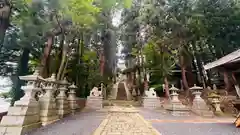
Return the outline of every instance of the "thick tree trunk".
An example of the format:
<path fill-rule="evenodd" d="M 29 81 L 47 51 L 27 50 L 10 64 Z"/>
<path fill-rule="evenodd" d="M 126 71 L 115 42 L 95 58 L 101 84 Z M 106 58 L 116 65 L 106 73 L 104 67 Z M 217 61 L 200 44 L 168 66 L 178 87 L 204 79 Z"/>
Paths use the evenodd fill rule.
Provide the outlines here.
<path fill-rule="evenodd" d="M 43 56 L 41 62 L 41 64 L 40 73 L 42 77 L 48 77 L 49 73 L 48 71 L 47 64 L 51 51 L 54 39 L 54 36 L 49 36 L 47 40 L 47 43 L 45 47 Z"/>
<path fill-rule="evenodd" d="M 103 52 L 101 52 L 100 55 L 100 71 L 102 78 L 104 75 L 105 61 L 105 58 Z"/>
<path fill-rule="evenodd" d="M 186 68 L 184 62 L 184 57 L 182 56 L 180 56 L 181 70 L 181 72 L 183 84 L 185 91 L 186 98 L 190 98 L 190 94 L 189 87 L 187 80 L 186 73 Z"/>
<path fill-rule="evenodd" d="M 165 95 L 168 100 L 170 98 L 169 85 L 167 77 L 164 78 L 165 88 Z"/>
<path fill-rule="evenodd" d="M 21 86 L 25 83 L 19 79 L 19 76 L 23 76 L 28 74 L 28 67 L 29 55 L 30 51 L 27 49 L 23 49 L 23 52 L 19 61 L 17 69 L 17 72 L 15 76 L 12 80 L 13 80 L 13 85 L 12 90 L 11 90 L 13 95 L 12 96 L 11 105 L 13 105 L 15 101 L 19 100 L 24 94 L 25 93 L 21 90 Z"/>
<path fill-rule="evenodd" d="M 4 40 L 6 31 L 8 29 L 10 20 L 9 21 L 11 13 L 11 8 L 10 4 L 8 0 L 0 0 L 0 4 L 3 6 L 0 8 L 0 53 L 3 45 Z"/>
<path fill-rule="evenodd" d="M 184 64 L 184 57 L 182 56 L 180 57 L 181 67 L 181 71 L 183 83 L 185 89 L 188 90 L 189 88 L 186 75 L 186 68 Z"/>
<path fill-rule="evenodd" d="M 230 89 L 230 82 L 228 76 L 228 72 L 224 70 L 223 73 L 225 86 L 225 88 L 228 92 Z"/>
<path fill-rule="evenodd" d="M 57 80 L 60 80 L 63 73 L 63 71 L 65 66 L 67 55 L 67 53 L 68 45 L 64 45 L 62 53 L 62 57 L 60 66 L 58 72 L 57 76 Z"/>

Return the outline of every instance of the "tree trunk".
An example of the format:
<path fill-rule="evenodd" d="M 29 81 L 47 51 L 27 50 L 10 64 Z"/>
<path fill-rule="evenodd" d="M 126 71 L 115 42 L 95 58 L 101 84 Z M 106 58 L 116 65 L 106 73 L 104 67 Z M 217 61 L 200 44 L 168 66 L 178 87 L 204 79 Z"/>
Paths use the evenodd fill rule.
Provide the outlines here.
<path fill-rule="evenodd" d="M 230 84 L 228 76 L 228 72 L 224 70 L 223 73 L 225 86 L 225 88 L 228 92 L 230 89 Z"/>
<path fill-rule="evenodd" d="M 61 63 L 59 68 L 57 76 L 57 80 L 60 80 L 63 73 L 63 72 L 65 65 L 67 54 L 68 45 L 65 44 L 63 48 L 62 55 Z"/>
<path fill-rule="evenodd" d="M 2 6 L 0 9 L 0 53 L 4 42 L 4 41 L 6 30 L 8 29 L 10 21 L 11 10 L 12 6 L 11 8 L 10 4 L 8 0 L 1 0 L 0 2 Z"/>
<path fill-rule="evenodd" d="M 28 69 L 29 55 L 30 51 L 24 47 L 23 52 L 20 59 L 18 64 L 17 71 L 16 75 L 14 76 L 12 80 L 13 80 L 13 86 L 11 91 L 13 91 L 10 93 L 14 94 L 12 96 L 11 105 L 13 105 L 15 101 L 19 100 L 24 94 L 25 93 L 21 90 L 21 86 L 25 83 L 19 79 L 19 76 L 23 76 L 28 74 Z"/>
<path fill-rule="evenodd" d="M 49 56 L 51 52 L 52 47 L 54 38 L 54 36 L 49 36 L 47 40 L 47 43 L 45 47 L 43 56 L 41 62 L 40 73 L 42 77 L 48 77 L 49 73 L 48 71 L 47 64 L 49 57 Z"/>
<path fill-rule="evenodd" d="M 188 90 L 189 88 L 186 75 L 186 68 L 184 64 L 184 57 L 182 56 L 180 57 L 181 67 L 181 71 L 183 83 L 185 89 Z"/>
<path fill-rule="evenodd" d="M 169 85 L 167 77 L 164 78 L 165 88 L 165 95 L 168 100 L 170 98 Z"/>
<path fill-rule="evenodd" d="M 184 57 L 182 56 L 180 56 L 181 70 L 182 79 L 184 88 L 186 93 L 185 93 L 187 98 L 189 98 L 190 94 L 189 88 L 186 75 L 186 68 L 184 62 Z"/>

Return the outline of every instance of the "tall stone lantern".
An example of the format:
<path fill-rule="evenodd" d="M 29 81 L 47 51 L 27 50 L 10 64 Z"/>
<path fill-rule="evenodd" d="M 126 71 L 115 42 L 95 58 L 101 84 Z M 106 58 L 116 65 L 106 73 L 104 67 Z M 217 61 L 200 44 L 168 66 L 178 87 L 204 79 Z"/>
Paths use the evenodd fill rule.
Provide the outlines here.
<path fill-rule="evenodd" d="M 54 98 L 53 94 L 56 90 L 56 78 L 55 74 L 51 74 L 53 75 L 49 78 L 45 79 L 45 85 L 43 87 L 44 91 L 45 89 L 45 94 L 41 97 L 39 101 L 40 101 L 40 117 L 43 126 L 50 124 L 58 120 L 59 120 L 57 111 L 56 102 L 55 98 Z"/>
<path fill-rule="evenodd" d="M 193 93 L 195 96 L 194 101 L 193 99 L 193 104 L 191 108 L 192 112 L 193 112 L 201 116 L 212 117 L 213 117 L 213 112 L 210 111 L 209 108 L 205 102 L 201 97 L 201 93 L 203 92 L 201 92 L 203 89 L 203 87 L 196 86 L 196 84 L 193 84 L 195 85 L 191 88 L 189 89 L 194 92 Z"/>
<path fill-rule="evenodd" d="M 68 87 L 69 83 L 67 81 L 65 77 L 64 80 L 63 80 L 57 83 L 59 83 L 59 93 L 57 97 L 57 104 L 58 114 L 60 118 L 61 118 L 70 113 L 69 103 L 68 102 L 67 97 L 65 93 L 68 89 Z"/>
<path fill-rule="evenodd" d="M 70 89 L 68 99 L 71 111 L 72 115 L 73 114 L 75 113 L 78 108 L 79 110 L 79 107 L 77 103 L 76 92 L 77 88 L 78 89 L 76 85 L 72 84 L 73 85 L 69 86 L 69 91 Z"/>
<path fill-rule="evenodd" d="M 39 102 L 35 100 L 35 95 L 38 91 L 42 91 L 41 90 L 40 86 L 39 88 L 40 82 L 44 80 L 39 74 L 38 70 L 36 70 L 33 75 L 22 76 L 18 77 L 22 80 L 27 81 L 26 85 L 20 88 L 24 90 L 25 94 L 20 100 L 15 102 L 13 107 L 9 107 L 7 115 L 3 117 L 0 126 L 0 134 L 2 135 L 6 134 L 7 135 L 22 135 L 26 132 L 33 129 L 40 127 L 41 125 L 39 113 L 40 108 L 39 106 Z"/>
<path fill-rule="evenodd" d="M 178 92 L 181 91 L 173 85 L 172 86 L 169 90 L 170 92 L 171 90 L 170 98 L 171 96 L 171 100 L 169 106 L 168 104 L 166 110 L 170 112 L 170 114 L 172 114 L 174 116 L 188 116 L 190 115 L 190 111 L 188 110 L 190 110 L 187 106 L 183 105 L 179 99 L 178 98 L 178 94 L 179 96 Z"/>

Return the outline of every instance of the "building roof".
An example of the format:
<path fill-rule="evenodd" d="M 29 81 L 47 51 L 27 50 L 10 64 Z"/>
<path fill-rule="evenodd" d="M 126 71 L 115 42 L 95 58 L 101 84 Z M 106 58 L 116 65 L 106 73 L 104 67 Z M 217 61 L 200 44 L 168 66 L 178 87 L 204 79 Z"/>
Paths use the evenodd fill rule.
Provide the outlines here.
<path fill-rule="evenodd" d="M 207 64 L 205 66 L 204 64 L 204 69 L 206 70 L 221 66 L 227 64 L 236 62 L 240 61 L 240 49 L 239 49 L 235 51 L 215 61 Z"/>

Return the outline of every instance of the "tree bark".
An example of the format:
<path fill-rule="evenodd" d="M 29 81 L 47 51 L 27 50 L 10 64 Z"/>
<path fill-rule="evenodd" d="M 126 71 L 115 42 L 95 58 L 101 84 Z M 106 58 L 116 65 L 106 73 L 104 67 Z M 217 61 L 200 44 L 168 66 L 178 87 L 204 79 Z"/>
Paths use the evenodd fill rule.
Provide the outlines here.
<path fill-rule="evenodd" d="M 225 86 L 225 88 L 228 92 L 230 89 L 230 82 L 228 77 L 228 73 L 225 69 L 223 72 Z"/>
<path fill-rule="evenodd" d="M 68 46 L 66 43 L 63 48 L 62 55 L 61 63 L 59 68 L 57 76 L 57 80 L 60 80 L 65 66 L 66 59 Z"/>
<path fill-rule="evenodd" d="M 13 80 L 13 84 L 14 83 L 11 91 L 13 91 L 10 93 L 14 94 L 12 96 L 11 105 L 13 105 L 15 101 L 19 100 L 24 94 L 23 90 L 21 90 L 21 86 L 25 83 L 19 79 L 19 76 L 23 76 L 28 74 L 28 68 L 29 56 L 30 50 L 29 50 L 25 48 L 24 47 L 23 52 L 20 59 L 18 64 L 17 71 L 16 75 L 14 76 L 12 80 Z"/>
<path fill-rule="evenodd" d="M 42 77 L 48 77 L 49 73 L 48 71 L 47 64 L 51 51 L 53 43 L 54 37 L 55 36 L 50 35 L 52 36 L 48 36 L 47 43 L 45 47 L 43 56 L 41 62 L 40 73 Z"/>
<path fill-rule="evenodd" d="M 165 88 L 165 95 L 168 100 L 170 98 L 169 85 L 167 77 L 164 78 Z"/>
<path fill-rule="evenodd" d="M 10 4 L 8 0 L 0 0 L 0 4 L 3 6 L 0 8 L 0 53 L 4 42 L 4 40 L 6 31 L 8 28 L 10 24 L 10 20 L 11 10 L 12 6 L 11 8 Z"/>
<path fill-rule="evenodd" d="M 182 56 L 180 57 L 181 67 L 181 71 L 183 83 L 185 89 L 188 90 L 189 88 L 186 75 L 186 68 L 184 64 L 184 57 Z"/>

